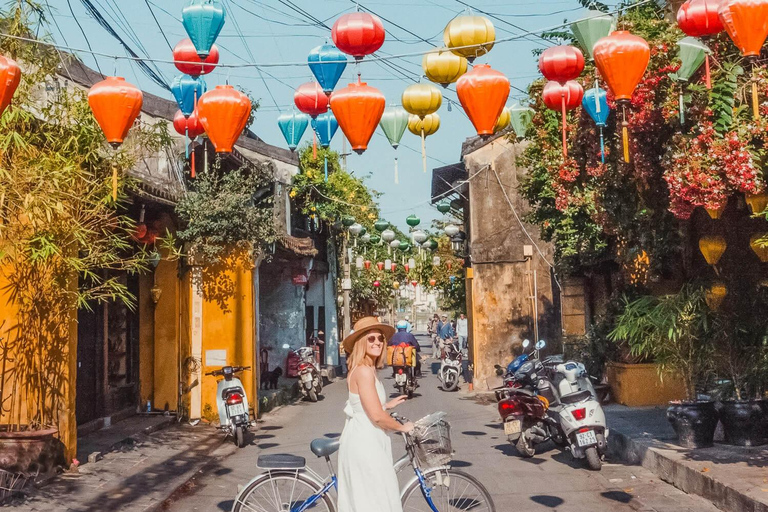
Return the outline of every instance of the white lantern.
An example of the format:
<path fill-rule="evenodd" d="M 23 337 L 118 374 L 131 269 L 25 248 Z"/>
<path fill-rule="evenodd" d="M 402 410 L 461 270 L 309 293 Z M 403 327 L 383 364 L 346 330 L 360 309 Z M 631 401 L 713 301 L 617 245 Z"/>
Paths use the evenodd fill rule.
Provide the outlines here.
<path fill-rule="evenodd" d="M 394 231 L 390 229 L 385 229 L 381 234 L 381 238 L 384 242 L 389 243 L 393 241 L 395 239 L 396 235 Z"/>
<path fill-rule="evenodd" d="M 412 238 L 415 244 L 421 245 L 423 243 L 428 239 L 427 235 L 424 231 L 418 230 L 417 230 L 412 233 Z"/>
<path fill-rule="evenodd" d="M 433 265 L 435 266 L 439 266 L 441 262 L 441 260 L 439 256 L 435 256 L 434 258 L 433 256 Z"/>
<path fill-rule="evenodd" d="M 448 224 L 450 225 L 445 226 L 444 230 L 446 234 L 450 237 L 454 237 L 455 236 L 459 233 L 460 229 L 459 227 L 453 224 Z"/>
<path fill-rule="evenodd" d="M 358 269 L 362 269 L 363 267 L 364 261 L 362 257 L 360 256 L 358 256 L 355 261 L 356 268 Z"/>
<path fill-rule="evenodd" d="M 410 258 L 408 261 L 409 267 L 411 268 L 415 268 L 416 264 L 415 260 L 414 258 Z"/>
<path fill-rule="evenodd" d="M 360 237 L 360 240 L 364 243 L 369 243 L 371 239 L 371 235 L 368 233 L 366 233 Z"/>
<path fill-rule="evenodd" d="M 353 236 L 357 236 L 361 233 L 363 229 L 362 225 L 358 223 L 353 223 L 348 229 L 349 233 Z"/>
<path fill-rule="evenodd" d="M 401 246 L 401 242 L 398 240 L 392 240 L 390 243 L 390 247 L 393 249 L 397 249 Z"/>
<path fill-rule="evenodd" d="M 390 259 L 386 259 L 388 260 L 385 260 L 385 270 L 391 271 L 392 262 Z"/>

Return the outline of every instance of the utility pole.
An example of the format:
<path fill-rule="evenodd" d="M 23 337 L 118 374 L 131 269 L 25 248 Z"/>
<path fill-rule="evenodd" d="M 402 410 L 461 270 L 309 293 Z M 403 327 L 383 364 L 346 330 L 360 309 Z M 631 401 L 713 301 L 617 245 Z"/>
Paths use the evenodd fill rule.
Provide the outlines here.
<path fill-rule="evenodd" d="M 347 235 L 346 231 L 343 235 L 343 279 L 342 283 L 343 299 L 343 314 L 344 318 L 343 327 L 343 337 L 341 338 L 348 336 L 351 330 L 350 301 L 351 279 L 351 275 L 349 257 L 347 245 Z"/>
<path fill-rule="evenodd" d="M 538 342 L 538 302 L 537 298 L 538 294 L 537 277 L 537 271 L 532 268 L 533 247 L 526 245 L 524 248 L 524 257 L 526 261 L 526 274 L 528 275 L 529 285 L 529 290 L 531 302 L 531 311 L 533 319 L 534 343 Z"/>

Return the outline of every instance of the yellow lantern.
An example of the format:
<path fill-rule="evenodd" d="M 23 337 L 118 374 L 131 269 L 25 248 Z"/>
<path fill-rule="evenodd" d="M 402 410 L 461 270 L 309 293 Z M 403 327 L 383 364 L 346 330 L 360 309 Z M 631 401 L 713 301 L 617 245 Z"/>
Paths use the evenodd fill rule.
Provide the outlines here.
<path fill-rule="evenodd" d="M 393 288 L 396 290 L 398 290 L 400 287 L 400 283 L 398 282 L 394 282 L 393 284 Z"/>
<path fill-rule="evenodd" d="M 721 236 L 705 236 L 700 239 L 699 246 L 701 252 L 709 265 L 716 265 L 727 248 L 726 240 Z"/>
<path fill-rule="evenodd" d="M 455 54 L 467 58 L 471 63 L 477 57 L 488 53 L 492 48 L 496 38 L 495 29 L 490 20 L 482 16 L 465 16 L 456 16 L 445 28 L 443 35 L 444 44 Z"/>
<path fill-rule="evenodd" d="M 720 219 L 726 207 L 726 204 L 722 204 L 722 205 L 716 208 L 705 208 L 711 219 L 715 220 Z"/>
<path fill-rule="evenodd" d="M 422 61 L 422 66 L 426 76 L 431 81 L 437 83 L 444 87 L 457 81 L 460 76 L 467 72 L 468 64 L 466 58 L 455 54 L 448 49 L 442 48 L 425 54 Z"/>
<path fill-rule="evenodd" d="M 768 206 L 768 193 L 763 192 L 759 194 L 747 194 L 745 197 L 747 203 L 748 203 L 753 214 L 763 214 Z"/>
<path fill-rule="evenodd" d="M 721 282 L 714 282 L 711 286 L 705 293 L 705 299 L 707 304 L 711 310 L 718 310 L 722 304 L 727 294 L 727 288 L 725 284 Z"/>
<path fill-rule="evenodd" d="M 415 135 L 421 136 L 422 134 L 426 137 L 432 135 L 437 132 L 440 126 L 440 119 L 438 114 L 431 114 L 426 116 L 422 119 L 415 115 L 411 115 L 409 119 L 408 126 L 409 131 Z"/>
<path fill-rule="evenodd" d="M 502 111 L 502 112 L 494 127 L 494 134 L 506 128 L 510 125 L 511 121 L 511 112 L 506 106 Z"/>
<path fill-rule="evenodd" d="M 435 113 L 440 107 L 442 103 L 442 92 L 432 84 L 418 83 L 407 87 L 402 94 L 402 107 L 409 113 L 418 116 L 422 118 L 428 115 Z"/>
<path fill-rule="evenodd" d="M 768 262 L 768 247 L 765 247 L 758 241 L 765 237 L 765 235 L 758 234 L 754 234 L 750 239 L 750 246 L 753 251 L 759 257 L 762 262 Z"/>

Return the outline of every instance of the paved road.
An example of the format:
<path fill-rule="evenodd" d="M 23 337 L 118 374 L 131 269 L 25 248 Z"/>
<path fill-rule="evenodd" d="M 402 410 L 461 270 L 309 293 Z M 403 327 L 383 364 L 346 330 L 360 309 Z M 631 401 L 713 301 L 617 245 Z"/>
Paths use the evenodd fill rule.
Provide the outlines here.
<path fill-rule="evenodd" d="M 521 459 L 504 436 L 495 404 L 485 402 L 470 395 L 464 389 L 456 393 L 445 393 L 439 390 L 437 377 L 430 375 L 421 381 L 420 395 L 403 405 L 400 412 L 407 417 L 415 419 L 437 410 L 445 410 L 452 425 L 453 444 L 456 453 L 454 465 L 471 473 L 482 481 L 493 495 L 498 512 L 517 510 L 585 512 L 607 511 L 618 512 L 633 510 L 649 511 L 716 512 L 717 508 L 701 498 L 690 496 L 663 482 L 641 467 L 607 463 L 601 472 L 589 472 L 567 454 L 547 445 L 532 459 Z M 344 424 L 343 407 L 347 397 L 346 381 L 340 381 L 325 388 L 323 401 L 316 403 L 303 403 L 285 407 L 268 416 L 255 434 L 254 444 L 238 450 L 226 445 L 211 463 L 166 505 L 165 509 L 173 511 L 229 511 L 238 488 L 259 472 L 255 464 L 257 456 L 262 453 L 292 453 L 306 457 L 310 466 L 324 476 L 328 473 L 324 463 L 313 456 L 307 445 L 316 437 L 334 437 L 340 434 Z M 386 387 L 395 396 L 392 380 L 385 369 L 380 375 Z M 396 457 L 403 452 L 401 439 L 393 438 Z M 426 374 L 434 361 L 429 361 L 424 368 Z"/>

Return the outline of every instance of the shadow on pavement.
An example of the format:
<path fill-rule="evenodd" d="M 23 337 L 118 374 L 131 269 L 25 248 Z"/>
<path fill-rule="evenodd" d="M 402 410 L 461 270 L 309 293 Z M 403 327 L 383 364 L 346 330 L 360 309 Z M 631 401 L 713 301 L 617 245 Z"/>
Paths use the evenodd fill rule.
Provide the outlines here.
<path fill-rule="evenodd" d="M 564 500 L 560 497 L 548 495 L 536 495 L 530 497 L 531 500 L 541 505 L 551 508 L 555 508 L 563 504 Z"/>
<path fill-rule="evenodd" d="M 626 504 L 632 501 L 633 496 L 625 492 L 621 491 L 607 491 L 600 494 L 604 498 L 614 501 Z"/>
<path fill-rule="evenodd" d="M 217 505 L 218 509 L 219 509 L 226 512 L 230 512 L 234 504 L 234 500 L 227 500 L 225 501 L 219 502 Z"/>

